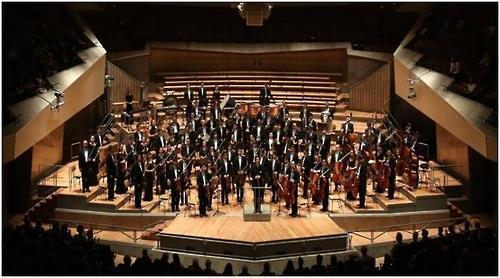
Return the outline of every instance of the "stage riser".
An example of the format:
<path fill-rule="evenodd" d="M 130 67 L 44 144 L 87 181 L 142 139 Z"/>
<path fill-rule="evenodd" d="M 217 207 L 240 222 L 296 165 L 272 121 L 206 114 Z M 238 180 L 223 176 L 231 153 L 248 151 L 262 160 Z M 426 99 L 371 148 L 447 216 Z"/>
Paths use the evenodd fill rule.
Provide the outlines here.
<path fill-rule="evenodd" d="M 174 235 L 159 233 L 160 243 L 159 248 L 163 250 L 200 254 L 256 260 L 289 256 L 330 252 L 345 251 L 347 247 L 347 234 L 328 237 L 309 238 L 305 239 L 253 244 L 233 241 L 214 240 L 190 237 L 181 237 Z"/>
<path fill-rule="evenodd" d="M 384 211 L 388 213 L 392 213 L 407 212 L 416 211 L 416 207 L 414 203 L 404 204 L 388 204 L 381 199 L 386 197 L 381 197 L 378 195 L 374 195 L 373 198 L 374 202 L 375 202 L 384 209 Z"/>
<path fill-rule="evenodd" d="M 111 213 L 107 213 L 91 211 L 61 209 L 59 208 L 55 210 L 54 219 L 71 222 L 71 221 L 91 223 L 94 223 L 98 225 L 115 226 L 134 228 L 140 228 L 161 221 L 173 220 L 175 218 L 175 214 L 170 213 L 162 214 L 152 214 L 126 213 L 121 212 Z"/>
<path fill-rule="evenodd" d="M 354 214 L 350 215 L 344 214 L 330 214 L 330 218 L 338 225 L 346 231 L 354 231 L 372 229 L 375 231 L 386 231 L 388 226 L 397 226 L 399 230 L 401 225 L 405 225 L 411 223 L 427 222 L 432 221 L 437 221 L 442 219 L 446 219 L 450 217 L 450 212 L 447 208 L 442 210 L 437 210 L 401 213 L 394 213 L 390 214 L 386 213 L 374 213 Z M 435 226 L 441 226 L 447 223 L 434 223 Z M 413 225 L 407 226 L 406 227 L 411 229 Z"/>
<path fill-rule="evenodd" d="M 430 195 L 428 196 L 414 196 L 407 188 L 403 188 L 399 191 L 404 195 L 410 200 L 415 203 L 415 209 L 416 211 L 427 210 L 442 209 L 446 209 L 447 207 L 446 200 L 446 195 L 442 194 L 435 196 Z"/>

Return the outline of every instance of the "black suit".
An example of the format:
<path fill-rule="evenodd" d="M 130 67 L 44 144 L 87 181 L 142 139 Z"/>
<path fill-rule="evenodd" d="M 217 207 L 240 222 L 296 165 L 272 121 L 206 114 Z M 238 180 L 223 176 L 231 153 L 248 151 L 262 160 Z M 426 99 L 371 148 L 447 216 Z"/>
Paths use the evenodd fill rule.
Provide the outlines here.
<path fill-rule="evenodd" d="M 248 163 L 246 158 L 244 156 L 240 157 L 241 156 L 235 156 L 233 163 L 233 168 L 235 172 L 246 170 L 247 163 Z M 243 201 L 244 193 L 243 186 L 244 186 L 243 182 L 238 175 L 235 182 L 236 186 L 237 198 L 238 202 L 242 202 Z"/>
<path fill-rule="evenodd" d="M 198 92 L 199 106 L 202 107 L 206 107 L 208 104 L 207 93 L 204 87 L 200 87 L 200 88 Z"/>
<path fill-rule="evenodd" d="M 90 172 L 89 174 L 90 167 L 89 169 L 90 159 L 90 151 L 87 147 L 87 149 L 83 149 L 80 151 L 78 163 L 79 168 L 81 173 L 82 185 L 82 192 L 90 191 L 89 186 L 89 178 Z"/>
<path fill-rule="evenodd" d="M 211 177 L 212 177 L 210 173 L 206 172 L 205 173 L 201 172 L 197 174 L 197 178 L 198 198 L 199 200 L 199 212 L 200 216 L 206 216 L 206 211 L 208 203 L 207 194 L 207 193 L 209 189 Z"/>
<path fill-rule="evenodd" d="M 134 185 L 135 207 L 137 208 L 141 208 L 141 203 L 142 187 L 144 168 L 141 162 L 137 161 L 136 162 L 132 168 L 131 172 L 132 184 Z"/>
<path fill-rule="evenodd" d="M 269 160 L 268 167 L 265 168 L 268 170 L 268 174 L 267 174 L 270 178 L 271 183 L 273 183 L 273 173 L 276 172 L 276 178 L 278 178 L 278 174 L 280 173 L 281 169 L 281 164 L 279 160 L 277 158 L 276 160 L 272 159 L 273 160 Z M 272 185 L 271 191 L 272 189 L 272 202 L 276 202 L 277 200 L 277 187 L 272 184 L 271 187 Z"/>
<path fill-rule="evenodd" d="M 320 146 L 319 148 L 319 152 L 322 158 L 322 159 L 326 159 L 328 154 L 330 150 L 331 142 L 331 136 L 329 135 L 320 135 L 318 144 Z"/>
<path fill-rule="evenodd" d="M 192 90 L 191 89 L 187 89 L 184 93 L 184 99 L 186 103 L 186 119 L 188 119 L 190 114 L 193 110 L 194 94 Z"/>
<path fill-rule="evenodd" d="M 303 197 L 306 198 L 307 198 L 307 188 L 309 183 L 310 175 L 311 170 L 314 165 L 313 164 L 313 156 L 306 156 L 306 155 L 302 158 L 301 162 L 301 166 L 304 170 L 304 180 Z"/>
<path fill-rule="evenodd" d="M 294 196 L 294 201 L 291 205 L 291 215 L 292 217 L 296 217 L 298 214 L 298 187 L 300 179 L 300 173 L 297 171 L 295 170 L 291 172 L 291 177 L 290 182 L 293 182 L 294 186 L 294 189 L 292 193 Z"/>
<path fill-rule="evenodd" d="M 114 198 L 115 182 L 118 173 L 117 166 L 117 162 L 116 155 L 111 153 L 109 153 L 106 159 L 106 171 L 107 175 L 108 193 L 108 199 L 112 200 Z"/>
<path fill-rule="evenodd" d="M 228 197 L 229 193 L 228 187 L 229 188 L 233 185 L 231 184 L 227 184 L 226 176 L 227 177 L 231 178 L 231 174 L 233 170 L 231 161 L 227 160 L 219 160 L 217 168 L 220 169 L 221 187 L 221 201 L 224 205 L 229 203 Z"/>
<path fill-rule="evenodd" d="M 264 87 L 260 92 L 259 101 L 260 105 L 264 106 L 265 105 L 269 105 L 270 101 L 270 100 L 272 97 L 270 88 L 266 87 Z"/>
<path fill-rule="evenodd" d="M 366 189 L 367 183 L 367 162 L 360 164 L 358 171 L 359 179 L 359 207 L 364 209 L 365 205 L 365 201 L 366 193 L 367 187 Z"/>
<path fill-rule="evenodd" d="M 252 165 L 250 169 L 250 175 L 252 178 L 252 185 L 254 192 L 254 212 L 259 213 L 257 212 L 262 212 L 261 209 L 261 204 L 263 200 L 263 195 L 264 191 L 263 189 L 255 188 L 264 186 L 263 181 L 263 169 L 261 165 L 253 164 Z"/>
<path fill-rule="evenodd" d="M 169 167 L 168 172 L 168 179 L 170 180 L 171 184 L 170 188 L 171 190 L 171 210 L 172 212 L 176 211 L 180 211 L 179 210 L 180 192 L 182 188 L 182 182 L 181 169 L 174 163 Z M 177 183 L 181 183 L 181 188 L 177 188 Z"/>

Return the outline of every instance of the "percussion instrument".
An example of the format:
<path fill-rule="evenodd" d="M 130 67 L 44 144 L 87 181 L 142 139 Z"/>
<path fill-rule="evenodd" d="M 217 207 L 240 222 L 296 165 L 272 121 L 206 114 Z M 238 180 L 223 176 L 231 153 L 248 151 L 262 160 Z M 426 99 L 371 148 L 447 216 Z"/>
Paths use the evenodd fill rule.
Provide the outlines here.
<path fill-rule="evenodd" d="M 281 107 L 277 105 L 269 105 L 269 114 L 273 117 L 278 117 L 279 113 Z"/>
<path fill-rule="evenodd" d="M 251 117 L 257 117 L 258 115 L 261 111 L 261 106 L 259 104 L 255 103 L 249 106 L 249 110 L 248 110 Z"/>
<path fill-rule="evenodd" d="M 240 103 L 239 102 L 238 109 L 238 113 L 240 114 L 244 114 L 248 113 L 249 108 L 249 104 L 248 104 L 244 102 Z"/>

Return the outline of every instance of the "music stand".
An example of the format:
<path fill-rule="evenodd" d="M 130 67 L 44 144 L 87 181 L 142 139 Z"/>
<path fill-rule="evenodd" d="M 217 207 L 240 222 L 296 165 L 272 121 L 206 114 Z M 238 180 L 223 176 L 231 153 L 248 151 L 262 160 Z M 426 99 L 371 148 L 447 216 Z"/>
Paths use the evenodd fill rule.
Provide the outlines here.
<path fill-rule="evenodd" d="M 213 216 L 217 215 L 219 213 L 223 215 L 227 214 L 226 213 L 219 210 L 221 199 L 221 190 L 218 188 L 216 191 L 217 198 L 216 207 L 216 211 L 211 215 Z"/>
<path fill-rule="evenodd" d="M 260 201 L 260 190 L 264 190 L 268 187 L 262 186 L 259 186 L 255 187 L 251 187 L 254 191 L 254 213 L 262 213 L 262 207 L 263 201 Z M 261 211 L 260 212 L 256 212 L 255 209 L 255 205 L 257 201 L 257 198 L 259 198 L 260 207 Z M 255 192 L 259 192 L 257 193 L 255 193 Z"/>

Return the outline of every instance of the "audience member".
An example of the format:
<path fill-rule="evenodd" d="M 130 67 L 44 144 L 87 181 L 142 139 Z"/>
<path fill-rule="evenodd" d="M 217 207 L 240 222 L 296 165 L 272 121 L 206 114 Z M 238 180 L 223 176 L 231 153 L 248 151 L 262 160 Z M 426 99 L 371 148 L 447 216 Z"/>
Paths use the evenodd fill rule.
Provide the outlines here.
<path fill-rule="evenodd" d="M 264 264 L 263 271 L 261 274 L 261 276 L 274 276 L 275 274 L 275 273 L 270 271 L 270 266 L 269 262 L 265 262 Z"/>
<path fill-rule="evenodd" d="M 243 264 L 242 269 L 239 275 L 240 276 L 250 276 L 250 274 L 248 272 L 248 268 L 245 264 L 244 266 Z"/>
<path fill-rule="evenodd" d="M 227 263 L 223 271 L 222 275 L 225 276 L 234 276 L 233 271 L 232 265 L 231 263 Z"/>
<path fill-rule="evenodd" d="M 322 265 L 323 257 L 322 255 L 317 255 L 316 258 L 316 264 L 311 267 L 311 274 L 314 275 L 325 275 L 326 273 L 326 269 L 324 265 Z"/>

